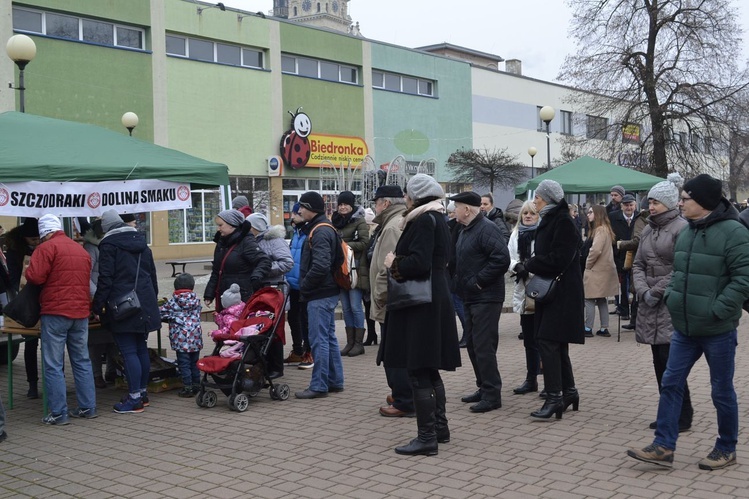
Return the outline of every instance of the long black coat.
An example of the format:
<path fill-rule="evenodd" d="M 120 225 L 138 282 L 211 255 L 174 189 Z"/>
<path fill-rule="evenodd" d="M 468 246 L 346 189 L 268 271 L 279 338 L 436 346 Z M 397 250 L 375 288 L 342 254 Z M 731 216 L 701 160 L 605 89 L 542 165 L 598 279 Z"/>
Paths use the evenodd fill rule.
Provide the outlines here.
<path fill-rule="evenodd" d="M 212 272 L 204 293 L 204 300 L 215 300 L 216 311 L 221 311 L 221 295 L 234 283 L 239 284 L 242 301 L 247 301 L 255 289 L 259 288 L 262 281 L 269 274 L 271 267 L 271 260 L 259 247 L 254 237 L 249 231 L 250 224 L 246 222 L 234 232 L 225 237 L 221 237 L 217 240 L 213 259 Z M 220 274 L 223 264 L 223 272 Z"/>
<path fill-rule="evenodd" d="M 156 270 L 151 250 L 147 245 L 144 235 L 131 227 L 121 227 L 106 234 L 99 244 L 99 273 L 96 292 L 93 299 L 93 310 L 100 314 L 103 325 L 113 333 L 144 333 L 160 329 L 161 325 L 160 314 L 157 303 L 158 287 Z M 136 291 L 141 307 L 141 313 L 126 319 L 115 321 L 107 312 L 101 313 L 109 300 L 116 299 L 133 290 L 136 277 L 136 267 L 139 268 Z M 138 258 L 140 254 L 140 266 L 138 267 Z"/>
<path fill-rule="evenodd" d="M 614 259 L 618 273 L 624 272 L 624 264 L 626 257 L 626 250 L 621 250 L 617 249 L 616 244 L 617 241 L 627 241 L 632 239 L 633 232 L 635 225 L 635 221 L 637 217 L 637 212 L 633 217 L 632 224 L 628 226 L 626 220 L 624 213 L 620 210 L 613 211 L 609 214 L 609 218 L 612 229 L 615 235 L 614 248 Z"/>
<path fill-rule="evenodd" d="M 563 200 L 542 217 L 537 230 L 535 242 L 535 255 L 524 265 L 530 273 L 545 277 L 555 277 L 564 272 L 559 284 L 555 300 L 545 305 L 536 303 L 535 316 L 535 324 L 536 338 L 565 343 L 584 343 L 584 295 L 582 275 L 579 263 L 579 248 L 581 244 L 581 236 L 570 215 L 567 202 Z"/>
<path fill-rule="evenodd" d="M 448 285 L 447 266 L 451 251 L 451 235 L 444 216 L 436 212 L 426 212 L 407 224 L 397 244 L 395 252 L 396 258 L 391 270 L 397 279 L 423 279 L 432 273 L 432 303 L 387 312 L 385 320 L 386 330 L 380 352 L 386 367 L 405 368 L 412 370 L 423 368 L 453 370 L 461 365 L 455 314 Z"/>

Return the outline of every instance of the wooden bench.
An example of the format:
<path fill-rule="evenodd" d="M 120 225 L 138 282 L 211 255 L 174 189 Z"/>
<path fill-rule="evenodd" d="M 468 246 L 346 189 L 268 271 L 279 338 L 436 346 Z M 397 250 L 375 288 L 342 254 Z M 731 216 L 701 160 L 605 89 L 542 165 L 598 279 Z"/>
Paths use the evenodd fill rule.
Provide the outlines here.
<path fill-rule="evenodd" d="M 185 267 L 187 264 L 206 263 L 212 263 L 213 259 L 191 259 L 189 260 L 179 260 L 167 261 L 164 263 L 172 265 L 173 272 L 171 277 L 175 277 L 180 274 L 185 272 Z M 177 272 L 176 267 L 177 269 L 178 264 L 182 266 L 181 272 Z"/>

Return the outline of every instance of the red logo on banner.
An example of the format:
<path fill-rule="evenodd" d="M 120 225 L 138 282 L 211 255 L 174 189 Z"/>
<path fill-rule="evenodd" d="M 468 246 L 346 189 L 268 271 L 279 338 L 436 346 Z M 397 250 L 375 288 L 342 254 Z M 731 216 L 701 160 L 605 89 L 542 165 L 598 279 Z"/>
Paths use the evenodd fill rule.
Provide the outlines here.
<path fill-rule="evenodd" d="M 183 185 L 178 188 L 177 192 L 177 196 L 180 201 L 186 201 L 190 196 L 190 191 L 189 187 Z"/>
<path fill-rule="evenodd" d="M 87 203 L 88 206 L 93 209 L 97 209 L 101 203 L 101 197 L 99 193 L 97 192 L 93 192 L 88 196 Z"/>
<path fill-rule="evenodd" d="M 9 202 L 10 198 L 8 191 L 4 188 L 0 188 L 0 206 L 5 206 Z"/>

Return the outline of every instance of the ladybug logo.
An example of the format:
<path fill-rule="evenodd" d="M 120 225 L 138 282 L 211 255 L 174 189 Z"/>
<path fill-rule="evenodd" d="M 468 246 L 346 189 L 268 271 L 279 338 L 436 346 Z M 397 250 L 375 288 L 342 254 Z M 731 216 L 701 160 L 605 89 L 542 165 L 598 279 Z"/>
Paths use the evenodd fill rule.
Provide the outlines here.
<path fill-rule="evenodd" d="M 101 195 L 97 192 L 92 192 L 88 197 L 87 201 L 87 205 L 92 209 L 96 209 L 100 206 L 101 202 Z"/>
<path fill-rule="evenodd" d="M 190 196 L 190 190 L 188 186 L 182 185 L 177 190 L 177 196 L 180 201 L 186 201 Z"/>
<path fill-rule="evenodd" d="M 293 169 L 298 169 L 306 166 L 310 156 L 310 146 L 308 137 L 311 132 L 311 121 L 308 115 L 302 112 L 301 106 L 295 113 L 288 112 L 292 115 L 290 128 L 282 137 L 280 145 L 280 152 L 285 165 Z"/>
<path fill-rule="evenodd" d="M 0 188 L 0 206 L 6 206 L 10 200 L 10 196 L 8 191 L 4 188 Z"/>

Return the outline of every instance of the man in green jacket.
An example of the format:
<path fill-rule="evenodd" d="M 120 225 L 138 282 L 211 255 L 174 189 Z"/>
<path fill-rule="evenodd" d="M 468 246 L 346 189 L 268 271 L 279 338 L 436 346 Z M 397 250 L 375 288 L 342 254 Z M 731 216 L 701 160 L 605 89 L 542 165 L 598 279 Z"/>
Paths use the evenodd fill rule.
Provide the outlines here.
<path fill-rule="evenodd" d="M 733 382 L 738 323 L 742 313 L 742 305 L 749 295 L 749 232 L 738 220 L 738 212 L 722 194 L 722 182 L 703 173 L 684 184 L 679 203 L 683 215 L 689 222 L 676 241 L 673 274 L 663 298 L 671 315 L 674 328 L 666 371 L 663 375 L 654 442 L 643 449 L 630 449 L 627 455 L 641 461 L 671 467 L 678 434 L 678 422 L 685 382 L 693 365 L 704 354 L 709 368 L 713 403 L 716 408 L 719 434 L 712 451 L 699 464 L 700 469 L 713 470 L 736 464 L 736 446 L 738 434 L 738 404 Z"/>

